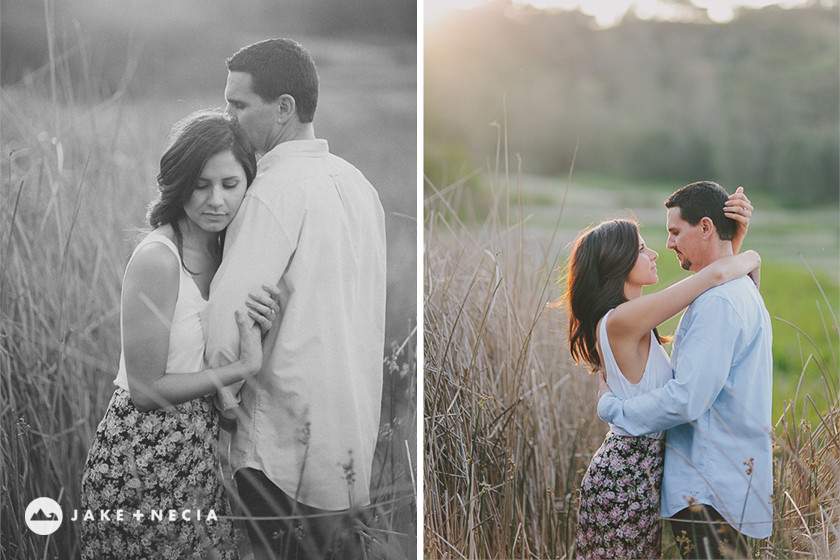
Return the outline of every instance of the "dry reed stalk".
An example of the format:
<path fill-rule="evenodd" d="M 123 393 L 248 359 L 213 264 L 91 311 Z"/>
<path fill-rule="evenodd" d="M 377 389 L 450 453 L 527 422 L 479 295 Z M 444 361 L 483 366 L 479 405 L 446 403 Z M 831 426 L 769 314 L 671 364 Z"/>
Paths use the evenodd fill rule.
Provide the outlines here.
<path fill-rule="evenodd" d="M 802 366 L 802 377 L 808 367 L 816 367 L 821 373 L 828 409 L 820 411 L 809 394 L 805 395 L 801 413 L 797 404 L 799 395 L 794 396 L 777 423 L 775 437 L 776 448 L 775 495 L 776 520 L 773 537 L 768 548 L 776 557 L 801 557 L 834 558 L 840 557 L 840 400 L 837 388 L 840 380 L 840 363 L 834 350 L 840 330 L 837 319 L 823 291 L 823 297 L 830 315 L 828 320 L 822 312 L 823 335 L 829 342 L 830 355 L 826 356 L 817 352 L 807 355 Z M 807 419 L 806 410 L 810 406 L 821 420 L 815 428 Z M 806 333 L 801 333 L 811 346 L 817 347 Z"/>
<path fill-rule="evenodd" d="M 483 229 L 463 225 L 451 201 L 460 198 L 460 185 L 435 193 L 427 200 L 424 264 L 425 507 L 424 544 L 426 556 L 436 558 L 539 558 L 567 556 L 573 544 L 576 513 L 576 490 L 591 453 L 603 439 L 604 425 L 595 414 L 595 381 L 569 362 L 563 313 L 548 304 L 557 298 L 558 252 L 531 242 L 519 217 L 512 218 L 507 198 L 519 196 L 506 185 Z"/>

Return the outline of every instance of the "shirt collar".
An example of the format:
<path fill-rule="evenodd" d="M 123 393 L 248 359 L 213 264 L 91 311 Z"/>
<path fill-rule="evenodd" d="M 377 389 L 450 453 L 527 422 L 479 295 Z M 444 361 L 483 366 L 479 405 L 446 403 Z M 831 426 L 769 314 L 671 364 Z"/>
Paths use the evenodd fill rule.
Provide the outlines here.
<path fill-rule="evenodd" d="M 324 139 L 315 139 L 313 140 L 293 140 L 280 143 L 262 157 L 259 161 L 260 166 L 272 165 L 276 161 L 294 156 L 305 157 L 323 157 L 329 154 L 328 142 Z"/>

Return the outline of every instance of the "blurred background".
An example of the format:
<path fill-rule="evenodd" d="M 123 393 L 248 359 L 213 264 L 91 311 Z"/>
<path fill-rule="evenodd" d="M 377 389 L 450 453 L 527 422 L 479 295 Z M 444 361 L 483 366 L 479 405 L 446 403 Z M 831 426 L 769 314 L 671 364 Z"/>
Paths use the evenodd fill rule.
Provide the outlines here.
<path fill-rule="evenodd" d="M 749 1 L 667 0 L 600 2 L 585 0 L 536 0 L 532 4 L 555 7 L 536 9 L 529 2 L 461 0 L 478 6 L 469 10 L 427 10 L 425 45 L 425 171 L 432 181 L 453 179 L 495 152 L 496 139 L 486 125 L 506 119 L 509 145 L 522 155 L 526 172 L 548 175 L 568 172 L 577 145 L 576 172 L 623 178 L 684 184 L 698 178 L 714 178 L 724 185 L 743 185 L 750 191 L 772 194 L 792 205 L 836 204 L 840 198 L 839 92 L 838 3 L 804 0 L 787 9 L 766 0 L 764 9 L 748 9 Z"/>
<path fill-rule="evenodd" d="M 104 0 L 71 0 L 56 2 L 13 0 L 3 3 L 0 36 L 3 88 L 40 82 L 50 86 L 51 59 L 59 65 L 56 88 L 73 94 L 65 103 L 84 105 L 115 97 L 142 107 L 153 153 L 163 149 L 169 125 L 197 108 L 224 106 L 223 92 L 227 73 L 225 60 L 240 48 L 264 38 L 285 36 L 296 39 L 311 52 L 321 74 L 321 96 L 315 123 L 317 136 L 328 139 L 332 151 L 358 166 L 379 190 L 389 218 L 393 297 L 388 310 L 392 321 L 398 321 L 395 307 L 415 298 L 415 263 L 402 248 L 414 246 L 416 131 L 416 3 L 412 0 L 332 3 L 324 1 L 216 0 L 197 1 L 135 0 L 118 4 Z M 142 176 L 136 184 L 121 188 L 153 188 L 153 182 Z M 152 172 L 157 161 L 151 160 L 146 167 Z M 14 133 L 8 130 L 4 137 L 12 142 Z"/>
<path fill-rule="evenodd" d="M 23 525 L 23 510 L 34 497 L 51 496 L 63 505 L 66 516 L 78 503 L 78 487 L 87 450 L 111 394 L 119 357 L 119 293 L 124 266 L 144 226 L 147 203 L 154 197 L 156 170 L 172 124 L 197 109 L 224 106 L 225 59 L 247 44 L 270 37 L 292 37 L 309 50 L 319 68 L 321 92 L 315 119 L 316 136 L 329 140 L 330 150 L 360 168 L 378 191 L 385 211 L 388 247 L 388 294 L 381 432 L 375 467 L 373 520 L 365 532 L 375 557 L 413 557 L 416 550 L 416 406 L 417 78 L 417 6 L 415 0 L 372 0 L 335 3 L 319 0 L 178 0 L 3 0 L 0 10 L 0 81 L 2 97 L 2 182 L 0 186 L 0 434 L 3 497 L 0 512 L 0 558 L 74 558 L 79 554 L 76 526 L 66 523 L 49 540 L 33 534 Z"/>

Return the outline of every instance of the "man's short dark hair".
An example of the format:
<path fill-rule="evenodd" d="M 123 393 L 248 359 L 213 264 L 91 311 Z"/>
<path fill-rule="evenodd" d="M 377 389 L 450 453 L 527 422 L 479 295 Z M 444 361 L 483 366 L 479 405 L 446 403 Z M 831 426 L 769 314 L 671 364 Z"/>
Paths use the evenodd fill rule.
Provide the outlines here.
<path fill-rule="evenodd" d="M 228 70 L 232 72 L 243 72 L 251 75 L 253 91 L 265 102 L 272 102 L 282 95 L 287 94 L 294 98 L 297 110 L 298 117 L 302 123 L 308 123 L 313 121 L 318 99 L 319 81 L 316 67 L 309 53 L 298 43 L 290 39 L 279 38 L 261 41 L 242 48 L 226 61 Z"/>
<path fill-rule="evenodd" d="M 693 226 L 697 225 L 703 217 L 709 217 L 716 228 L 721 240 L 732 240 L 739 224 L 734 220 L 724 216 L 724 205 L 729 195 L 719 184 L 709 181 L 699 181 L 685 186 L 673 193 L 665 202 L 665 208 L 679 207 L 681 218 Z"/>

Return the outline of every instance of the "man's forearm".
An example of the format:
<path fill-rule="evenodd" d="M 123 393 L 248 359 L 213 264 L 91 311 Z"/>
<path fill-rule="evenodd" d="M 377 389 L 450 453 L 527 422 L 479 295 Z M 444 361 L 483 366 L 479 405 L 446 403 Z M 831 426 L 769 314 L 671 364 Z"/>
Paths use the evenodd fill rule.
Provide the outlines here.
<path fill-rule="evenodd" d="M 613 393 L 605 393 L 598 402 L 598 414 L 605 421 L 617 426 L 629 434 L 635 436 L 639 436 L 666 430 L 678 425 L 690 421 L 683 407 L 675 406 L 664 408 L 657 403 L 656 398 L 650 393 L 631 399 L 622 399 Z"/>

